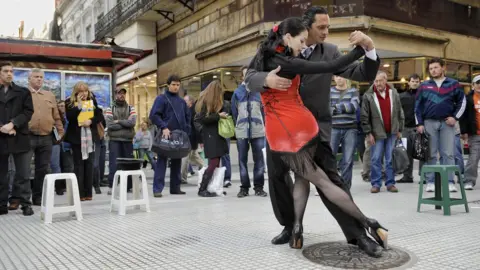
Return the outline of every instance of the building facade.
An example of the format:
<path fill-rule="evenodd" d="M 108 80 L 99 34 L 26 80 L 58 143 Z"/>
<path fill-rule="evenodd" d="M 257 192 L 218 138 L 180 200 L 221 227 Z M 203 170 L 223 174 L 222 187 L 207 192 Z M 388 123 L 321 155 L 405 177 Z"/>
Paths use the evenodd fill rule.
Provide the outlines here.
<path fill-rule="evenodd" d="M 327 41 L 338 45 L 340 50 L 349 51 L 348 35 L 354 30 L 361 30 L 373 38 L 378 53 L 382 59 L 381 69 L 387 72 L 390 80 L 400 89 L 404 88 L 406 80 L 411 73 L 418 73 L 426 80 L 426 60 L 431 57 L 441 57 L 447 60 L 447 76 L 454 77 L 464 84 L 466 92 L 473 75 L 480 73 L 480 2 L 475 0 L 274 0 L 138 0 L 123 0 L 98 19 L 95 29 L 95 40 L 101 40 L 107 36 L 114 37 L 117 45 L 132 44 L 143 46 L 156 44 L 156 58 L 144 65 L 139 64 L 117 77 L 118 86 L 128 88 L 130 102 L 140 108 L 141 118 L 146 116 L 155 96 L 160 93 L 161 89 L 170 74 L 177 74 L 181 77 L 183 90 L 196 97 L 213 79 L 220 79 L 226 92 L 233 91 L 241 81 L 240 66 L 248 64 L 255 53 L 259 42 L 276 23 L 289 16 L 300 16 L 311 5 L 323 6 L 328 9 L 331 19 L 330 34 Z M 367 84 L 357 84 L 362 90 Z"/>

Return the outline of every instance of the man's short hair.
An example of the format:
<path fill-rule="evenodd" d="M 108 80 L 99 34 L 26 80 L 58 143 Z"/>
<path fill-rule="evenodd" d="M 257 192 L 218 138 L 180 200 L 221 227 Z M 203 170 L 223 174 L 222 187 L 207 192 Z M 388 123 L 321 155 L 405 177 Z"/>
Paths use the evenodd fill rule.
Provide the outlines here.
<path fill-rule="evenodd" d="M 28 76 L 29 77 L 34 73 L 40 73 L 44 74 L 44 71 L 41 69 L 37 68 L 33 68 L 29 71 Z"/>
<path fill-rule="evenodd" d="M 414 73 L 415 74 L 411 74 L 409 77 L 408 81 L 411 81 L 413 79 L 418 80 L 416 79 L 420 80 L 420 76 L 418 74 Z"/>
<path fill-rule="evenodd" d="M 432 64 L 436 63 L 440 64 L 441 67 L 444 67 L 445 65 L 445 61 L 440 58 L 433 58 L 427 61 L 427 68 Z"/>
<path fill-rule="evenodd" d="M 0 71 L 3 67 L 8 66 L 12 66 L 13 68 L 13 64 L 11 62 L 7 61 L 1 61 L 0 64 Z"/>
<path fill-rule="evenodd" d="M 169 85 L 173 82 L 181 82 L 180 77 L 178 75 L 172 74 L 174 75 L 170 75 L 167 80 L 167 84 Z"/>
<path fill-rule="evenodd" d="M 386 72 L 384 71 L 378 71 L 376 75 L 377 78 L 379 75 L 383 75 L 384 76 L 386 80 L 388 80 L 388 76 Z"/>
<path fill-rule="evenodd" d="M 302 17 L 302 21 L 305 26 L 309 29 L 310 29 L 312 25 L 315 21 L 315 16 L 318 14 L 323 14 L 328 15 L 328 10 L 323 7 L 315 6 L 311 6 L 305 11 Z"/>

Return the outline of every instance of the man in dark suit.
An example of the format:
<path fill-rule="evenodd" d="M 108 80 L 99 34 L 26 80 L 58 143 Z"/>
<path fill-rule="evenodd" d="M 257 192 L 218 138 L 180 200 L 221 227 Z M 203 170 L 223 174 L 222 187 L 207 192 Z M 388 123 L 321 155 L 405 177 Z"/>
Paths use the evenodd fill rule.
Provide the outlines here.
<path fill-rule="evenodd" d="M 30 146 L 29 129 L 28 124 L 33 114 L 34 110 L 31 93 L 28 89 L 18 86 L 13 83 L 13 67 L 11 63 L 7 62 L 0 62 L 0 215 L 8 214 L 8 202 L 9 180 L 7 176 L 9 154 L 13 156 L 15 167 L 15 179 L 13 185 L 13 192 L 12 197 L 18 198 L 22 207 L 23 215 L 29 216 L 34 214 L 31 205 L 30 196 L 31 198 L 30 173 Z"/>
<path fill-rule="evenodd" d="M 330 139 L 332 124 L 332 117 L 330 111 L 330 88 L 333 74 L 303 75 L 300 90 L 300 94 L 305 105 L 316 118 L 320 128 L 319 135 L 321 139 L 315 154 L 316 163 L 323 169 L 333 183 L 350 193 L 338 173 L 336 159 L 330 146 Z M 292 231 L 294 216 L 292 190 L 292 180 L 289 175 L 288 169 L 272 162 L 269 149 L 267 144 L 267 162 L 271 199 L 275 215 L 280 224 L 285 227 L 281 234 L 272 239 L 272 244 L 283 244 L 288 243 Z M 326 9 L 314 6 L 309 8 L 302 17 L 309 31 L 307 43 L 308 47 L 302 52 L 303 58 L 315 61 L 328 61 L 342 56 L 336 45 L 324 42 L 328 35 L 329 19 Z M 356 245 L 370 256 L 380 256 L 382 251 L 379 245 L 366 235 L 366 231 L 360 223 L 352 217 L 346 214 L 326 198 L 322 192 L 318 190 L 321 199 L 340 225 L 347 239 L 348 243 Z M 377 73 L 380 61 L 376 54 L 373 42 L 370 38 L 361 32 L 355 31 L 350 36 L 350 43 L 362 46 L 366 52 L 365 60 L 361 63 L 353 63 L 347 68 L 334 73 L 339 76 L 356 81 L 373 81 Z M 245 81 L 251 91 L 264 91 L 269 88 L 284 90 L 290 87 L 291 81 L 275 75 L 282 68 L 280 67 L 270 73 L 248 70 Z"/>

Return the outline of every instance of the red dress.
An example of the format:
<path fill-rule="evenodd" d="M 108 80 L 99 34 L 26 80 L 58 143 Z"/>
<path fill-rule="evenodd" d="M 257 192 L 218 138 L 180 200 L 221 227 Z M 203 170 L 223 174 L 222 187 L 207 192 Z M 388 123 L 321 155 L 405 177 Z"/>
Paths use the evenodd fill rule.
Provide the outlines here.
<path fill-rule="evenodd" d="M 296 153 L 316 137 L 319 131 L 318 125 L 313 115 L 304 105 L 299 94 L 300 76 L 296 75 L 292 81 L 290 88 L 286 91 L 281 91 L 274 89 L 270 89 L 262 93 L 261 97 L 265 113 L 265 126 L 266 136 L 271 150 L 278 152 Z"/>

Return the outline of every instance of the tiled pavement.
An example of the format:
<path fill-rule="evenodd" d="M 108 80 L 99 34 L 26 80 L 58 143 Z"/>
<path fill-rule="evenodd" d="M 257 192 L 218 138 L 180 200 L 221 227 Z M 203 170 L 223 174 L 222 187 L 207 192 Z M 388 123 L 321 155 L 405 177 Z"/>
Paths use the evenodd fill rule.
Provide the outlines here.
<path fill-rule="evenodd" d="M 226 269 L 333 269 L 314 264 L 304 258 L 301 251 L 289 249 L 288 245 L 274 246 L 269 242 L 281 229 L 273 215 L 269 199 L 252 196 L 240 200 L 236 196 L 239 187 L 238 172 L 234 172 L 234 184 L 225 198 L 200 198 L 196 196 L 196 186 L 184 186 L 187 196 L 175 196 L 167 194 L 162 198 L 151 198 L 151 213 L 130 209 L 124 217 L 109 212 L 109 197 L 105 193 L 94 197 L 94 201 L 82 203 L 84 220 L 80 222 L 61 215 L 54 219 L 54 224 L 46 225 L 40 222 L 39 207 L 34 207 L 35 216 L 24 218 L 19 210 L 0 217 L 0 269 Z M 480 204 L 470 204 L 470 213 L 466 214 L 462 206 L 452 207 L 452 216 L 447 217 L 430 206 L 422 206 L 423 213 L 416 213 L 418 184 L 399 184 L 400 193 L 392 194 L 383 191 L 378 194 L 369 194 L 369 184 L 361 181 L 360 170 L 356 165 L 352 191 L 356 202 L 366 214 L 378 219 L 385 226 L 390 229 L 390 244 L 410 252 L 414 255 L 416 262 L 410 269 L 480 269 Z M 335 221 L 312 191 L 305 218 L 305 246 L 320 242 L 343 241 L 344 237 Z M 469 201 L 480 200 L 480 190 L 467 192 Z"/>

